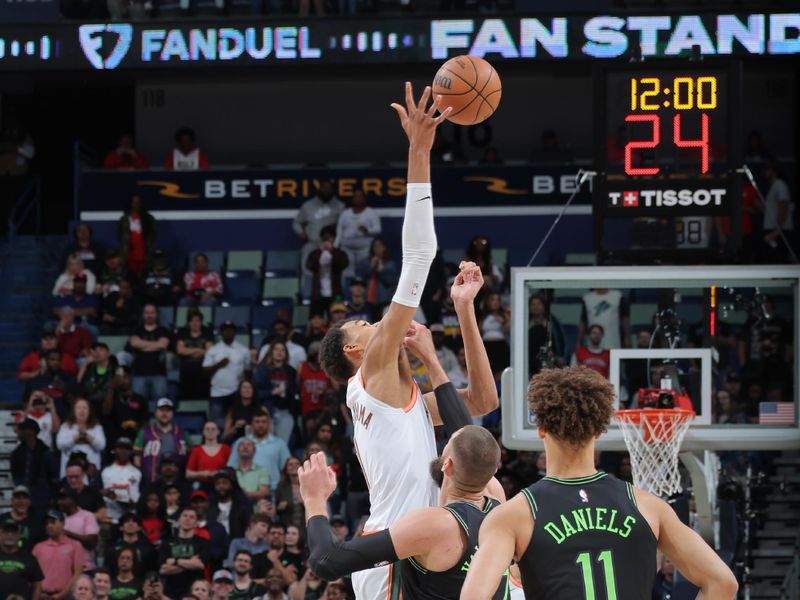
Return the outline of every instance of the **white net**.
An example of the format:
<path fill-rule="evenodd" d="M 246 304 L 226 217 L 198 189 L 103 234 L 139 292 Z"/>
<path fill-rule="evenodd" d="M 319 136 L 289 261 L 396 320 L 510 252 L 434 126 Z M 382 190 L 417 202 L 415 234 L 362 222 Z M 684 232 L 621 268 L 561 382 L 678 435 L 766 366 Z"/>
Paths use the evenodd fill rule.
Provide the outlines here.
<path fill-rule="evenodd" d="M 695 415 L 689 410 L 642 409 L 617 411 L 616 417 L 630 455 L 634 485 L 661 497 L 667 497 L 681 491 L 678 455 L 682 441 Z"/>

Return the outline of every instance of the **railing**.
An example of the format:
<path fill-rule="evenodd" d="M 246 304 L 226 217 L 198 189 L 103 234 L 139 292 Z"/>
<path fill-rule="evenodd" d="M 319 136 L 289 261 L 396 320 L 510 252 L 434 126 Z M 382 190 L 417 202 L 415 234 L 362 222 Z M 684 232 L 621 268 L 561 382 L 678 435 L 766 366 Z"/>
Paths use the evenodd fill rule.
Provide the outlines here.
<path fill-rule="evenodd" d="M 99 166 L 99 157 L 94 150 L 79 140 L 75 140 L 73 147 L 73 214 L 72 218 L 76 220 L 79 218 L 79 199 L 81 188 L 81 179 L 82 173 L 85 169 Z"/>
<path fill-rule="evenodd" d="M 800 535 L 795 539 L 794 552 L 792 563 L 781 585 L 780 596 L 780 600 L 795 600 L 800 597 Z"/>
<path fill-rule="evenodd" d="M 25 223 L 32 211 L 35 211 L 34 234 L 39 235 L 41 228 L 41 210 L 42 206 L 41 195 L 41 180 L 39 176 L 35 176 L 28 184 L 20 195 L 9 213 L 8 223 L 9 239 L 13 240 L 17 233 Z"/>

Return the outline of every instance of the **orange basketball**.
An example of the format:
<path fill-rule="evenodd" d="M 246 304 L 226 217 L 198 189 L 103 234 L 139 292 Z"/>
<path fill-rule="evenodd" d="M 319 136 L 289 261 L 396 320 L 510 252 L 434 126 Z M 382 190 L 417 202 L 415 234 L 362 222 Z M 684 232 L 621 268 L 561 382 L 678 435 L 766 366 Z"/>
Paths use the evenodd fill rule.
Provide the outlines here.
<path fill-rule="evenodd" d="M 500 102 L 502 91 L 501 81 L 495 69 L 484 59 L 467 55 L 460 55 L 449 60 L 441 66 L 434 79 L 432 87 L 433 94 L 442 96 L 440 111 L 448 107 L 454 108 L 447 120 L 462 125 L 473 125 L 483 121 L 493 114 Z"/>

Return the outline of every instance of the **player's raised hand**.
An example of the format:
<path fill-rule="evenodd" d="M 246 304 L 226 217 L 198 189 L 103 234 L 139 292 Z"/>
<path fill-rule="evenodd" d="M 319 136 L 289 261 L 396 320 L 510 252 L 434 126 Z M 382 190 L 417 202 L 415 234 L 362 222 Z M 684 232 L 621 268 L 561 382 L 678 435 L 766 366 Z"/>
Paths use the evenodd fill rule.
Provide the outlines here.
<path fill-rule="evenodd" d="M 480 267 L 473 262 L 462 261 L 460 265 L 460 272 L 456 277 L 451 288 L 451 297 L 455 305 L 461 303 L 472 303 L 477 295 L 484 286 L 484 279 Z"/>
<path fill-rule="evenodd" d="M 298 470 L 298 474 L 301 496 L 306 503 L 313 500 L 324 501 L 333 493 L 337 485 L 336 474 L 328 467 L 325 452 L 318 452 L 310 456 Z"/>
<path fill-rule="evenodd" d="M 410 326 L 406 333 L 404 340 L 404 347 L 411 351 L 417 358 L 425 364 L 429 364 L 429 361 L 436 359 L 436 352 L 431 333 L 427 327 L 413 320 Z"/>
<path fill-rule="evenodd" d="M 405 107 L 398 103 L 392 103 L 391 107 L 397 112 L 402 126 L 409 140 L 410 146 L 425 150 L 430 150 L 433 144 L 436 128 L 452 111 L 451 107 L 446 108 L 443 112 L 436 116 L 441 100 L 441 96 L 435 97 L 432 103 L 428 106 L 431 96 L 431 89 L 428 85 L 423 92 L 418 103 L 414 102 L 412 86 L 410 82 L 405 83 Z"/>

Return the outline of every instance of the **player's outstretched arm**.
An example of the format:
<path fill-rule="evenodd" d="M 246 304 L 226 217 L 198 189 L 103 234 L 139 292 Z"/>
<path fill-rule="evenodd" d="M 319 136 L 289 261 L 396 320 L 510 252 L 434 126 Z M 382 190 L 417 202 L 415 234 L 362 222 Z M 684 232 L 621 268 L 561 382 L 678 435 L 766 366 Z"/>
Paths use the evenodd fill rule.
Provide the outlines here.
<path fill-rule="evenodd" d="M 450 107 L 436 117 L 440 98 L 436 98 L 430 106 L 431 90 L 427 86 L 418 103 L 414 102 L 411 84 L 407 82 L 405 90 L 405 106 L 395 103 L 391 105 L 397 112 L 409 142 L 407 185 L 407 195 L 402 233 L 403 253 L 402 266 L 397 288 L 388 312 L 381 322 L 378 330 L 369 342 L 369 351 L 365 353 L 362 371 L 368 383 L 373 375 L 381 373 L 386 365 L 396 364 L 398 349 L 420 302 L 421 297 L 437 245 L 433 221 L 433 209 L 430 179 L 430 154 L 437 125 L 443 121 L 450 112 Z"/>
<path fill-rule="evenodd" d="M 468 377 L 468 387 L 459 391 L 471 415 L 482 416 L 496 409 L 499 405 L 496 385 L 475 313 L 474 300 L 484 285 L 484 280 L 479 266 L 472 262 L 461 262 L 460 271 L 451 288 L 451 295 L 460 325 L 464 346 Z"/>
<path fill-rule="evenodd" d="M 737 580 L 731 571 L 708 544 L 693 530 L 682 522 L 668 504 L 652 495 L 636 490 L 636 498 L 650 510 L 658 515 L 658 546 L 670 559 L 678 570 L 691 582 L 702 590 L 696 599 L 705 600 L 730 600 L 736 596 L 738 588 Z"/>
<path fill-rule="evenodd" d="M 327 510 L 327 498 L 336 488 L 336 476 L 327 465 L 325 454 L 320 452 L 311 456 L 298 471 L 301 495 L 306 509 L 308 538 L 310 551 L 309 562 L 314 573 L 322 579 L 331 581 L 355 572 L 413 556 L 424 557 L 434 552 L 443 539 L 452 539 L 453 532 L 458 535 L 458 526 L 450 515 L 440 508 L 430 508 L 414 511 L 406 515 L 391 527 L 373 534 L 358 537 L 346 542 L 339 541 L 329 524 Z"/>
<path fill-rule="evenodd" d="M 522 543 L 523 529 L 528 528 L 528 540 L 523 542 L 525 547 L 529 541 L 533 520 L 525 498 L 519 493 L 515 498 L 490 512 L 481 524 L 478 550 L 471 562 L 460 596 L 460 600 L 490 600 L 499 587 L 502 577 L 508 568 Z"/>

